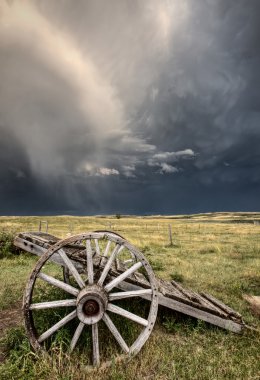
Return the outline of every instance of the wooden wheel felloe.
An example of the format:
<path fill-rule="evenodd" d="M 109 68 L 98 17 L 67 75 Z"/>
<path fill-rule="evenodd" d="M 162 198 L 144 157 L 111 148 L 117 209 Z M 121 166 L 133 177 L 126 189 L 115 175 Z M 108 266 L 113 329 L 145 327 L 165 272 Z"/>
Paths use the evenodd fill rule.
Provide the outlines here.
<path fill-rule="evenodd" d="M 77 326 L 70 340 L 70 351 L 74 350 L 84 329 L 89 328 L 92 333 L 92 363 L 95 367 L 100 365 L 100 346 L 107 344 L 99 339 L 99 331 L 100 323 L 105 324 L 124 354 L 130 356 L 137 354 L 151 334 L 157 316 L 158 298 L 157 283 L 152 269 L 142 253 L 121 237 L 107 232 L 93 232 L 74 236 L 60 241 L 53 246 L 40 258 L 32 272 L 26 287 L 24 298 L 24 312 L 26 329 L 32 346 L 35 350 L 40 349 L 43 343 L 52 337 L 72 320 L 77 321 Z M 35 322 L 39 314 L 47 309 L 52 310 L 54 314 L 59 310 L 65 308 L 66 314 L 42 332 Z M 143 328 L 138 332 L 130 346 L 124 336 L 124 331 L 119 331 L 114 320 L 115 317 L 132 321 Z M 148 300 L 149 304 L 146 317 L 142 316 L 123 307 L 117 305 L 117 300 L 126 299 L 126 305 L 131 304 L 134 297 L 141 297 Z M 46 286 L 63 292 L 62 298 L 35 303 L 34 296 L 37 292 L 37 285 L 46 284 Z M 54 256 L 64 268 L 64 272 L 70 273 L 69 282 L 54 275 L 47 274 L 45 269 Z M 134 286 L 135 278 L 142 279 L 143 287 Z"/>

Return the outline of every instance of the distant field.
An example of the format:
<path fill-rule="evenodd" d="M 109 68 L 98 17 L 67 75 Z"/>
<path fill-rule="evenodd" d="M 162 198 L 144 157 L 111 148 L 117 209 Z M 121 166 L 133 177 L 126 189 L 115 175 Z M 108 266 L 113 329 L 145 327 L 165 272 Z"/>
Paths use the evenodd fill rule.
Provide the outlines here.
<path fill-rule="evenodd" d="M 40 221 L 48 221 L 48 232 L 57 236 L 64 237 L 84 231 L 105 230 L 112 230 L 122 235 L 141 250 L 148 259 L 157 275 L 168 280 L 173 279 L 192 289 L 210 293 L 226 303 L 242 314 L 246 323 L 260 330 L 260 321 L 252 315 L 246 303 L 242 297 L 243 293 L 260 295 L 260 213 L 210 213 L 184 216 L 124 217 L 74 217 L 68 216 L 46 217 L 0 217 L 0 232 L 38 231 Z M 84 357 L 74 355 L 67 361 L 67 353 L 59 352 L 51 358 L 41 358 L 36 360 L 30 352 L 23 330 L 17 328 L 8 333 L 1 346 L 9 352 L 6 361 L 0 366 L 0 378 L 9 379 L 145 379 L 260 379 L 260 334 L 254 331 L 247 331 L 241 337 L 220 329 L 164 309 L 160 309 L 157 324 L 150 338 L 140 353 L 130 363 L 117 365 L 102 373 L 84 374 Z M 7 255 L 0 262 L 1 270 L 0 307 L 2 312 L 11 311 L 20 305 L 25 282 L 37 258 L 26 254 L 18 256 Z M 173 246 L 169 245 L 169 224 L 172 230 Z M 41 228 L 45 231 L 45 222 Z M 20 345 L 15 344 L 16 339 Z"/>

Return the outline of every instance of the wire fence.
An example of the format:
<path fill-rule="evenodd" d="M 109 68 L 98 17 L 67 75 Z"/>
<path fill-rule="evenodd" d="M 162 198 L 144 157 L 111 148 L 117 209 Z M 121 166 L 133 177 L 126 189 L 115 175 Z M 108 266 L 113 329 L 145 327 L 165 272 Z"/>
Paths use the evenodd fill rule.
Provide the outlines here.
<path fill-rule="evenodd" d="M 162 246 L 170 246 L 177 247 L 188 246 L 186 247 L 196 246 L 195 247 L 212 244 L 247 246 L 250 244 L 260 247 L 260 225 L 252 223 L 233 224 L 229 223 L 205 223 L 191 223 L 177 220 L 173 221 L 165 220 L 158 222 L 157 220 L 133 219 L 126 220 L 125 218 L 119 219 L 90 218 L 56 217 L 43 219 L 39 217 L 29 217 L 25 218 L 8 219 L 4 220 L 0 218 L 0 229 L 16 232 L 35 231 L 47 232 L 51 234 L 62 238 L 86 231 L 106 230 L 115 232 L 129 240 L 136 242 L 140 245 L 156 244 Z"/>

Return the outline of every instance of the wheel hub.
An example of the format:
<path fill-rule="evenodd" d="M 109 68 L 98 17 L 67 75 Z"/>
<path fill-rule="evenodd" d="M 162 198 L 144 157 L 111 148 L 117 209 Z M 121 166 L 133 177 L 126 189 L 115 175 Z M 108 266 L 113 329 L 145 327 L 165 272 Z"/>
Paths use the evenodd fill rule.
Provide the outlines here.
<path fill-rule="evenodd" d="M 90 285 L 85 288 L 81 290 L 77 298 L 77 315 L 80 321 L 87 325 L 91 325 L 96 323 L 102 318 L 107 307 L 108 302 L 108 298 L 106 293 L 103 288 L 97 285 Z"/>

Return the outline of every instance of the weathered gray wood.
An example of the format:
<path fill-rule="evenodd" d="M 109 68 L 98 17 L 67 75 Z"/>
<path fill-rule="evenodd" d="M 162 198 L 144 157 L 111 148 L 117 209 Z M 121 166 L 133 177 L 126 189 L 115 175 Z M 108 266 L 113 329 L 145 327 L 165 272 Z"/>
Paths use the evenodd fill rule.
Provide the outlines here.
<path fill-rule="evenodd" d="M 100 247 L 99 246 L 98 239 L 94 239 L 95 245 L 95 247 L 97 255 L 101 256 Z"/>
<path fill-rule="evenodd" d="M 24 250 L 30 253 L 32 253 L 38 256 L 42 256 L 47 250 L 47 249 L 33 243 L 28 242 L 28 241 L 17 236 L 14 240 L 14 244 L 15 246 Z M 59 257 L 59 262 L 62 263 L 62 261 Z M 60 256 L 58 255 L 57 255 L 58 257 Z"/>
<path fill-rule="evenodd" d="M 205 299 L 197 293 L 196 293 L 191 290 L 185 289 L 185 291 L 180 290 L 181 286 L 179 284 L 179 290 L 175 285 L 165 281 L 160 279 L 158 279 L 160 293 L 164 296 L 170 299 L 173 299 L 177 301 L 188 305 L 193 307 L 224 318 L 229 318 L 229 316 L 220 309 L 211 304 Z"/>
<path fill-rule="evenodd" d="M 193 296 L 195 301 L 201 304 L 205 309 L 203 310 L 207 311 L 207 309 L 214 313 L 215 314 L 224 318 L 226 318 L 230 316 L 230 314 L 225 312 L 221 309 L 218 307 L 217 307 L 211 302 L 204 297 L 199 294 L 192 291 Z"/>
<path fill-rule="evenodd" d="M 214 297 L 208 294 L 203 292 L 204 293 L 201 293 L 203 296 L 214 304 L 219 307 L 224 311 L 231 315 L 236 317 L 241 318 L 241 315 L 237 312 Z"/>
<path fill-rule="evenodd" d="M 177 288 L 180 292 L 182 294 L 189 299 L 191 299 L 191 297 L 190 292 L 186 289 L 180 284 L 173 280 L 172 279 L 171 284 L 175 287 L 173 288 Z"/>
<path fill-rule="evenodd" d="M 111 332 L 122 349 L 125 353 L 129 353 L 129 348 L 119 332 L 112 321 L 108 315 L 108 314 L 105 313 L 102 318 L 108 328 Z"/>
<path fill-rule="evenodd" d="M 81 289 L 83 289 L 85 286 L 85 284 L 78 272 L 77 270 L 71 261 L 67 256 L 63 249 L 59 249 L 58 252 L 59 254 L 62 258 L 65 264 L 69 270 L 70 272 L 73 276 Z"/>
<path fill-rule="evenodd" d="M 91 242 L 90 239 L 87 239 L 86 243 L 87 257 L 87 266 L 88 284 L 91 285 L 92 285 L 94 281 L 93 261 L 93 255 L 91 246 Z"/>
<path fill-rule="evenodd" d="M 61 300 L 45 302 L 31 304 L 29 308 L 31 310 L 36 310 L 54 308 L 63 307 L 67 307 L 76 306 L 76 299 L 70 299 L 66 300 Z"/>
<path fill-rule="evenodd" d="M 108 240 L 107 243 L 103 256 L 101 260 L 101 265 L 104 265 L 106 258 L 108 255 L 110 248 L 111 244 L 111 240 Z"/>
<path fill-rule="evenodd" d="M 152 289 L 143 289 L 139 290 L 136 290 L 121 292 L 110 293 L 109 295 L 109 299 L 110 301 L 122 299 L 126 298 L 137 297 L 142 297 L 143 295 L 152 294 Z"/>
<path fill-rule="evenodd" d="M 25 239 L 18 236 L 14 240 L 14 245 L 28 252 L 36 255 L 40 257 L 47 251 L 50 245 L 46 243 L 45 246 L 48 245 L 48 247 L 43 247 L 33 242 L 30 242 Z M 58 265 L 65 267 L 66 266 L 64 262 L 58 253 L 54 253 L 50 258 L 49 261 L 53 262 Z M 73 264 L 77 269 L 77 270 L 82 269 L 82 265 L 78 262 L 71 260 Z"/>
<path fill-rule="evenodd" d="M 75 288 L 70 285 L 63 282 L 53 277 L 48 275 L 41 272 L 41 273 L 38 274 L 37 277 L 51 284 L 52 285 L 64 290 L 65 291 L 75 296 L 76 296 L 79 294 L 79 290 Z"/>
<path fill-rule="evenodd" d="M 122 281 L 128 277 L 142 266 L 142 264 L 143 263 L 139 262 L 135 264 L 127 270 L 113 280 L 105 286 L 105 290 L 108 292 L 112 290 L 115 287 Z"/>
<path fill-rule="evenodd" d="M 98 281 L 98 285 L 101 286 L 102 286 L 105 279 L 109 271 L 116 256 L 120 247 L 121 246 L 117 244 L 114 249 L 105 266 L 99 280 Z"/>
<path fill-rule="evenodd" d="M 174 287 L 181 291 L 181 292 L 187 299 L 192 301 L 190 305 L 194 307 L 194 302 L 197 303 L 197 307 L 202 309 L 205 311 L 209 310 L 215 314 L 224 318 L 228 317 L 228 314 L 224 312 L 220 308 L 216 307 L 213 303 L 209 301 L 198 293 L 196 293 L 190 289 L 188 290 L 184 288 L 178 283 L 174 281 L 171 281 L 171 283 Z"/>
<path fill-rule="evenodd" d="M 76 309 L 69 314 L 58 322 L 45 332 L 38 338 L 38 340 L 40 343 L 42 342 L 51 336 L 51 335 L 70 321 L 76 317 Z"/>
<path fill-rule="evenodd" d="M 100 361 L 99 344 L 98 326 L 98 323 L 92 325 L 92 335 L 93 353 L 93 364 L 94 366 L 98 366 L 100 365 Z"/>
<path fill-rule="evenodd" d="M 230 319 L 225 319 L 211 314 L 202 310 L 196 308 L 175 300 L 166 297 L 159 293 L 158 298 L 159 296 L 159 305 L 161 305 L 171 309 L 207 322 L 217 326 L 228 330 L 236 333 L 240 333 L 243 328 L 243 324 L 234 322 Z M 140 290 L 140 286 L 134 285 L 135 284 L 130 284 L 124 281 L 119 284 L 117 287 L 125 291 Z M 151 300 L 151 295 L 144 295 L 141 297 L 147 300 Z"/>
<path fill-rule="evenodd" d="M 144 326 L 148 326 L 148 321 L 143 318 L 132 313 L 118 306 L 117 306 L 110 303 L 107 306 L 107 310 L 111 312 L 122 316 Z"/>
<path fill-rule="evenodd" d="M 70 351 L 72 352 L 74 349 L 83 330 L 85 325 L 83 322 L 80 322 L 74 334 L 70 344 Z"/>
<path fill-rule="evenodd" d="M 165 297 L 159 294 L 159 304 L 172 309 L 191 316 L 202 320 L 212 324 L 226 329 L 230 331 L 238 333 L 242 331 L 242 325 L 234 322 L 229 319 L 225 319 L 211 314 L 204 311 L 188 305 Z"/>

